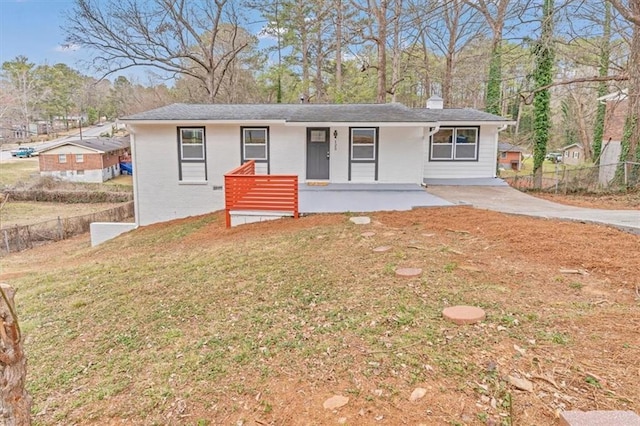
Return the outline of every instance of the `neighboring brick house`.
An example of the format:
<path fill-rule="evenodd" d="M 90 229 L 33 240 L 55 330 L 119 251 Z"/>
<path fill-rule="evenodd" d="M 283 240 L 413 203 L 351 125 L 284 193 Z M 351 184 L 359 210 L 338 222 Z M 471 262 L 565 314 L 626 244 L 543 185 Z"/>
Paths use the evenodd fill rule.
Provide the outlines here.
<path fill-rule="evenodd" d="M 563 153 L 562 162 L 567 165 L 576 165 L 584 163 L 584 149 L 581 145 L 577 144 L 572 144 L 562 148 L 559 150 Z"/>
<path fill-rule="evenodd" d="M 605 185 L 613 179 L 619 161 L 621 150 L 621 144 L 628 107 L 627 89 L 621 91 L 615 92 L 599 98 L 597 100 L 606 104 L 606 111 L 604 129 L 601 151 L 599 162 L 600 166 L 600 172 L 599 179 L 601 183 Z"/>
<path fill-rule="evenodd" d="M 522 162 L 523 152 L 522 148 L 508 143 L 503 143 L 499 143 L 498 156 L 498 163 L 501 168 L 506 169 L 511 169 L 515 171 L 520 171 L 522 166 Z"/>
<path fill-rule="evenodd" d="M 123 138 L 100 138 L 65 141 L 45 149 L 39 152 L 40 176 L 51 176 L 63 180 L 78 182 L 93 182 L 98 183 L 106 181 L 121 174 L 120 162 L 124 158 L 129 158 L 130 146 L 129 137 Z"/>

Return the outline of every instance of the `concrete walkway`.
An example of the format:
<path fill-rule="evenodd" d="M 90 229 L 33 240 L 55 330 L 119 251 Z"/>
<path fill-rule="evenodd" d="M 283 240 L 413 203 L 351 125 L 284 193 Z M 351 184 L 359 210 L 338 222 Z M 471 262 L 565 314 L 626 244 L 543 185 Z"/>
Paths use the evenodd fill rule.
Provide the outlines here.
<path fill-rule="evenodd" d="M 541 199 L 528 195 L 508 186 L 502 185 L 496 186 L 432 185 L 427 186 L 427 192 L 455 204 L 468 204 L 477 208 L 524 215 L 604 224 L 613 226 L 632 233 L 640 234 L 640 210 L 610 210 L 583 208 L 564 205 Z"/>

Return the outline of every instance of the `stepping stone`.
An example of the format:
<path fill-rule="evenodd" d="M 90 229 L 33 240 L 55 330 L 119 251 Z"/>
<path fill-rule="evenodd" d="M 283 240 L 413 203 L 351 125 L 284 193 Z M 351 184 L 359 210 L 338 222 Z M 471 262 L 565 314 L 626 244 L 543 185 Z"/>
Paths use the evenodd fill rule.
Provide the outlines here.
<path fill-rule="evenodd" d="M 420 276 L 422 273 L 422 269 L 418 268 L 399 268 L 395 270 L 396 276 L 408 278 L 412 278 Z"/>
<path fill-rule="evenodd" d="M 345 405 L 349 402 L 349 398 L 341 395 L 335 395 L 330 398 L 324 401 L 323 406 L 326 409 L 333 410 L 341 407 Z"/>
<path fill-rule="evenodd" d="M 373 249 L 373 252 L 384 252 L 388 251 L 393 247 L 389 246 L 380 246 Z"/>
<path fill-rule="evenodd" d="M 631 426 L 640 426 L 640 417 L 632 411 L 589 411 L 585 412 L 575 410 L 577 411 L 566 411 L 560 413 L 560 426 L 616 426 L 620 425 Z"/>
<path fill-rule="evenodd" d="M 371 219 L 368 217 L 364 216 L 362 217 L 353 217 L 349 220 L 355 224 L 360 225 L 370 224 L 371 223 Z"/>
<path fill-rule="evenodd" d="M 414 402 L 424 397 L 427 393 L 427 389 L 423 388 L 416 388 L 412 393 L 410 396 L 409 400 L 410 402 Z"/>
<path fill-rule="evenodd" d="M 361 234 L 361 236 L 367 238 L 372 237 L 376 235 L 376 233 L 374 232 L 368 231 L 370 232 L 365 232 Z"/>
<path fill-rule="evenodd" d="M 476 323 L 485 319 L 486 315 L 483 309 L 477 307 L 469 306 L 454 306 L 443 309 L 443 317 L 455 323 L 460 325 L 465 324 L 472 324 Z"/>

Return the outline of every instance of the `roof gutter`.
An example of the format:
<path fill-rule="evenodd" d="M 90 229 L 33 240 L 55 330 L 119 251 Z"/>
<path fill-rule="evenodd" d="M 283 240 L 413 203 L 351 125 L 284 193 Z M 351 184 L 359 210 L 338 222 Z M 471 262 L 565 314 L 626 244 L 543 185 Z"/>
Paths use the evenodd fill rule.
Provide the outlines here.
<path fill-rule="evenodd" d="M 440 130 L 440 126 L 441 124 L 439 122 L 435 124 L 435 128 L 434 126 L 431 131 L 430 131 L 425 135 L 424 136 L 425 140 L 427 138 L 429 138 L 435 134 Z M 425 128 L 426 130 L 426 127 Z"/>
<path fill-rule="evenodd" d="M 430 122 L 426 123 L 422 122 L 383 122 L 379 121 L 375 122 L 344 122 L 334 121 L 312 122 L 297 122 L 287 121 L 284 126 L 295 127 L 325 127 L 329 126 L 334 127 L 417 127 L 427 125 L 427 126 L 434 125 L 438 125 L 434 122 Z"/>
<path fill-rule="evenodd" d="M 217 120 L 205 119 L 173 120 L 167 119 L 161 120 L 119 119 L 117 123 L 122 123 L 126 125 L 144 125 L 151 124 L 155 125 L 160 124 L 179 125 L 193 125 L 224 124 L 234 124 L 247 125 L 258 124 L 262 125 L 269 124 L 286 124 L 286 120 L 276 120 L 272 119 L 258 120 Z"/>
<path fill-rule="evenodd" d="M 139 191 L 139 186 L 138 182 L 139 172 L 135 172 L 138 168 L 137 159 L 136 147 L 135 140 L 135 132 L 133 128 L 127 123 L 125 123 L 125 127 L 126 127 L 130 134 L 130 148 L 131 152 L 132 168 L 134 171 L 134 173 L 132 173 L 133 189 L 134 197 L 134 221 L 137 228 L 140 224 L 140 209 L 139 202 L 140 198 Z"/>

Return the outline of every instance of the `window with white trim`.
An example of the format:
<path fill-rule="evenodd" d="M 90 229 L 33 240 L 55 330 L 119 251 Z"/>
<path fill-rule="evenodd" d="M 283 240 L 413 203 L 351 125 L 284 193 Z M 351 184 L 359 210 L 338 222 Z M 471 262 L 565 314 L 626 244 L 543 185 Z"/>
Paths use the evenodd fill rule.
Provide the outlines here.
<path fill-rule="evenodd" d="M 75 154 L 75 159 L 76 163 L 80 163 L 84 162 L 84 158 L 83 154 Z"/>
<path fill-rule="evenodd" d="M 374 161 L 376 158 L 376 142 L 377 138 L 376 132 L 377 128 L 351 128 L 351 160 L 359 161 L 366 160 Z"/>
<path fill-rule="evenodd" d="M 449 127 L 447 128 L 440 128 L 438 132 L 431 136 L 431 140 L 430 159 L 438 161 L 473 161 L 478 159 L 478 141 L 479 127 Z"/>
<path fill-rule="evenodd" d="M 200 128 L 180 128 L 180 135 L 181 160 L 204 160 L 204 129 Z"/>
<path fill-rule="evenodd" d="M 58 157 L 58 162 L 61 163 L 66 163 L 67 161 L 67 155 L 65 154 L 59 154 Z"/>
<path fill-rule="evenodd" d="M 207 181 L 206 160 L 205 127 L 178 127 L 179 172 L 179 181 Z"/>
<path fill-rule="evenodd" d="M 262 161 L 268 161 L 268 128 L 260 128 L 242 127 L 242 155 L 243 161 L 251 160 Z"/>

